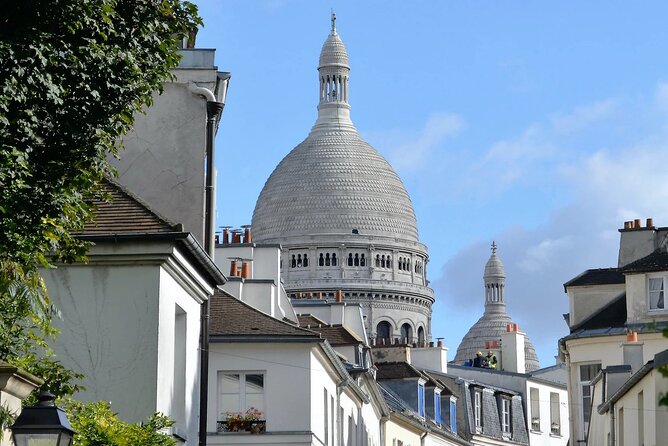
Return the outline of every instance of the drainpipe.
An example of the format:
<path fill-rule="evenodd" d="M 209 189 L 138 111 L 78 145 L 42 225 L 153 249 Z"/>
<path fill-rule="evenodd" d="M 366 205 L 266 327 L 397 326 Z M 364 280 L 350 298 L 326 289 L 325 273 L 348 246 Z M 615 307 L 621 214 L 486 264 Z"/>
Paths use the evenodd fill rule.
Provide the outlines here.
<path fill-rule="evenodd" d="M 214 181 L 214 144 L 216 124 L 224 107 L 224 103 L 216 101 L 215 95 L 208 89 L 199 87 L 191 83 L 188 88 L 191 92 L 202 96 L 207 100 L 206 145 L 206 161 L 207 165 L 205 183 L 205 216 L 204 247 L 209 256 L 213 261 L 215 248 L 214 229 L 215 224 Z M 201 314 L 200 363 L 200 396 L 199 419 L 199 446 L 206 446 L 207 440 L 208 384 L 209 375 L 208 371 L 209 363 L 209 330 L 210 298 L 202 303 Z"/>

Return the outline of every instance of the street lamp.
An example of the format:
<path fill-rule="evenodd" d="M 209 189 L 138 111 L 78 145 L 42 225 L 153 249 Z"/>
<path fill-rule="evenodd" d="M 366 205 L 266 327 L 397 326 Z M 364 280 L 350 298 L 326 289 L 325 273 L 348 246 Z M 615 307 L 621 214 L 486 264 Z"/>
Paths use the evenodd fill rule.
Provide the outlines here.
<path fill-rule="evenodd" d="M 24 408 L 14 423 L 10 428 L 16 446 L 70 446 L 75 432 L 72 428 L 68 420 L 64 411 L 56 406 L 54 402 L 54 395 L 48 392 L 41 392 L 38 397 L 39 402 L 33 406 Z"/>

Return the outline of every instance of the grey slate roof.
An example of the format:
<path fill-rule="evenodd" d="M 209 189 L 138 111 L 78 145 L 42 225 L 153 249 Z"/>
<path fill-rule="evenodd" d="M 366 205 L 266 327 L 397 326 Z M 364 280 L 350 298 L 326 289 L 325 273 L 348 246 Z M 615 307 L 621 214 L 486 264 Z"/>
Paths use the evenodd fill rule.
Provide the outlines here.
<path fill-rule="evenodd" d="M 564 288 L 571 286 L 602 285 L 609 284 L 622 284 L 626 282 L 623 274 L 619 268 L 600 268 L 598 269 L 588 269 L 574 278 L 565 283 L 564 284 Z"/>
<path fill-rule="evenodd" d="M 645 272 L 664 271 L 668 271 L 668 252 L 664 249 L 658 249 L 647 256 L 637 260 L 623 267 L 621 271 L 625 273 Z"/>

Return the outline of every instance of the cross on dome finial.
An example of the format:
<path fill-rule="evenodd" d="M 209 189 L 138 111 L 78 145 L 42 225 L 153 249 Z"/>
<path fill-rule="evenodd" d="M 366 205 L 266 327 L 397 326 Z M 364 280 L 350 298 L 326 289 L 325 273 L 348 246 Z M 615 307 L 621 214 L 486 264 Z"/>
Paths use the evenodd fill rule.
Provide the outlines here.
<path fill-rule="evenodd" d="M 331 14 L 331 28 L 332 34 L 335 34 L 336 32 L 336 15 L 332 9 Z"/>
<path fill-rule="evenodd" d="M 494 240 L 491 246 L 492 254 L 495 254 L 497 250 L 497 246 L 495 242 Z"/>

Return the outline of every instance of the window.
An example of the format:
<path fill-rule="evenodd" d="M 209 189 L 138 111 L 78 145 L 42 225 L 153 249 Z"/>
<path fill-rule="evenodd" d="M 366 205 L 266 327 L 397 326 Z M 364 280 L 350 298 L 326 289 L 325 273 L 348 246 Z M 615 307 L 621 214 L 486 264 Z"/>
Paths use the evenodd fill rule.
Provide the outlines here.
<path fill-rule="evenodd" d="M 550 433 L 554 435 L 561 435 L 560 407 L 560 401 L 559 394 L 551 391 L 550 396 L 550 423 L 551 421 Z"/>
<path fill-rule="evenodd" d="M 244 412 L 252 407 L 258 410 L 264 414 L 264 374 L 256 372 L 219 372 L 220 401 L 219 405 L 221 414 L 229 412 Z"/>
<path fill-rule="evenodd" d="M 325 265 L 324 255 L 321 253 L 320 253 L 318 261 L 318 266 L 322 266 L 321 267 Z M 328 264 L 329 266 L 329 254 L 327 254 L 327 258 Z"/>
<path fill-rule="evenodd" d="M 664 290 L 664 278 L 649 278 L 649 310 L 661 310 L 665 309 Z"/>
<path fill-rule="evenodd" d="M 351 254 L 353 253 L 349 254 L 348 259 L 348 266 L 353 266 L 353 254 Z"/>
<path fill-rule="evenodd" d="M 391 337 L 391 326 L 389 322 L 385 321 L 382 321 L 378 323 L 376 333 L 377 331 L 376 336 L 378 340 L 389 340 Z"/>
<path fill-rule="evenodd" d="M 638 416 L 638 446 L 644 446 L 644 396 L 643 391 L 638 393 L 638 408 L 637 412 Z"/>
<path fill-rule="evenodd" d="M 406 323 L 401 326 L 401 339 L 403 343 L 411 343 L 412 341 L 412 327 L 407 323 Z"/>
<path fill-rule="evenodd" d="M 324 390 L 324 441 L 325 445 L 329 445 L 329 415 L 328 413 L 329 397 L 326 387 Z"/>
<path fill-rule="evenodd" d="M 617 441 L 618 446 L 624 446 L 624 412 L 623 408 L 619 408 L 618 413 L 618 443 Z"/>
<path fill-rule="evenodd" d="M 581 416 L 582 426 L 581 439 L 586 440 L 586 435 L 588 431 L 590 417 L 592 404 L 592 397 L 591 390 L 592 392 L 591 381 L 594 379 L 601 369 L 601 364 L 588 364 L 584 365 L 580 365 L 580 380 L 579 385 L 582 405 Z"/>
<path fill-rule="evenodd" d="M 336 253 L 332 253 L 332 258 L 331 265 L 333 266 L 337 266 L 337 260 Z"/>
<path fill-rule="evenodd" d="M 530 414 L 531 424 L 531 430 L 539 432 L 540 430 L 540 409 L 539 388 L 530 388 L 530 406 L 531 410 Z"/>
<path fill-rule="evenodd" d="M 419 327 L 418 330 L 417 334 L 418 338 L 418 345 L 420 348 L 423 344 L 425 340 L 424 331 L 423 327 Z"/>
<path fill-rule="evenodd" d="M 473 402 L 474 410 L 474 424 L 476 432 L 478 433 L 482 432 L 482 390 L 474 390 L 473 394 L 474 396 Z"/>
<path fill-rule="evenodd" d="M 426 416 L 425 415 L 425 389 L 424 384 L 418 384 L 418 415 L 422 417 Z"/>
<path fill-rule="evenodd" d="M 456 411 L 456 402 L 457 401 L 452 398 L 450 400 L 450 424 L 451 430 L 453 433 L 457 433 Z"/>
<path fill-rule="evenodd" d="M 511 433 L 511 400 L 507 398 L 501 398 L 501 424 L 502 432 L 504 436 L 509 436 Z"/>
<path fill-rule="evenodd" d="M 441 397 L 440 393 L 436 392 L 434 392 L 434 421 L 438 424 L 442 424 L 441 409 Z"/>

